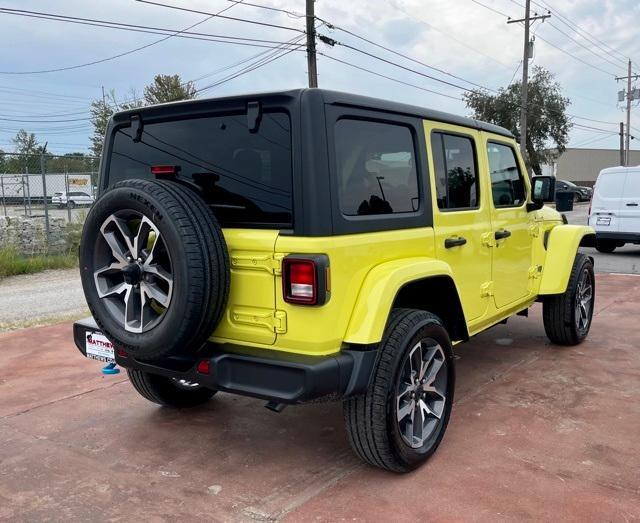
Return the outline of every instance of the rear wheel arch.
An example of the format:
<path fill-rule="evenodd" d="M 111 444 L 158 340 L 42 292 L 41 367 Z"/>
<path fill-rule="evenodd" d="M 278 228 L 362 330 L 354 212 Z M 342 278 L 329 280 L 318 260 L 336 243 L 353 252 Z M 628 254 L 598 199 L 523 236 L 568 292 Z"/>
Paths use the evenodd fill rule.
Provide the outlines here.
<path fill-rule="evenodd" d="M 448 274 L 412 280 L 399 289 L 393 302 L 392 309 L 402 308 L 422 310 L 429 312 L 440 318 L 452 341 L 465 341 L 469 339 L 469 335 L 461 302 L 456 286 L 452 278 Z"/>

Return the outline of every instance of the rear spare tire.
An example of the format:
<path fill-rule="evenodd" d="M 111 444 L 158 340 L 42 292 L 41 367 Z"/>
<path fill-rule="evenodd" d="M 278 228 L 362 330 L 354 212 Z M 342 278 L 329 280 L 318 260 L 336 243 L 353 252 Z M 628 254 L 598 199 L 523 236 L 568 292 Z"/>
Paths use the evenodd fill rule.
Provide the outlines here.
<path fill-rule="evenodd" d="M 195 191 L 172 181 L 126 180 L 118 183 L 99 198 L 90 210 L 84 225 L 80 248 L 81 280 L 88 305 L 98 325 L 110 340 L 136 358 L 150 360 L 178 353 L 184 354 L 196 352 L 211 334 L 221 318 L 227 303 L 230 276 L 228 254 L 221 229 L 213 213 Z"/>

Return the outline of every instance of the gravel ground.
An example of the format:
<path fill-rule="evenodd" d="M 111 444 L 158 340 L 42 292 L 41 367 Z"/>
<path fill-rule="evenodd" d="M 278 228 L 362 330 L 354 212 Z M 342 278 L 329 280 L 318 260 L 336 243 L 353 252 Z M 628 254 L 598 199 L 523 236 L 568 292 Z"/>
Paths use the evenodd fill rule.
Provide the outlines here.
<path fill-rule="evenodd" d="M 50 270 L 35 274 L 15 276 L 0 280 L 0 331 L 49 323 L 88 315 L 88 311 L 81 286 L 78 268 L 59 270 Z"/>

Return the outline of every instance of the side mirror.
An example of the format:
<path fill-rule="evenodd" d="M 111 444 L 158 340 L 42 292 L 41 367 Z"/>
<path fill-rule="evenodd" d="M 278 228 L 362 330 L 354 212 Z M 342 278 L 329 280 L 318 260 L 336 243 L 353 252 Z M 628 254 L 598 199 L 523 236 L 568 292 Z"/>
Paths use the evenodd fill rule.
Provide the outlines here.
<path fill-rule="evenodd" d="M 549 202 L 553 202 L 555 199 L 555 177 L 551 176 L 536 176 L 531 179 L 532 194 L 531 198 L 532 202 L 528 204 L 527 209 L 530 211 L 537 210 L 543 207 L 544 203 Z"/>

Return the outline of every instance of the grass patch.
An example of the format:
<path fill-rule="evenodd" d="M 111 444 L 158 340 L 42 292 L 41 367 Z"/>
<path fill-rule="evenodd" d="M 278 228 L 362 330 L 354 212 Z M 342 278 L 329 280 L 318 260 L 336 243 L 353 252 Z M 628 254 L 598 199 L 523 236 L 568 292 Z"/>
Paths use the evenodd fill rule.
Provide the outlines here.
<path fill-rule="evenodd" d="M 77 255 L 71 253 L 52 255 L 48 255 L 20 256 L 13 248 L 0 248 L 0 279 L 10 276 L 24 274 L 29 274 L 43 271 L 49 269 L 57 269 L 72 268 L 78 265 Z"/>

